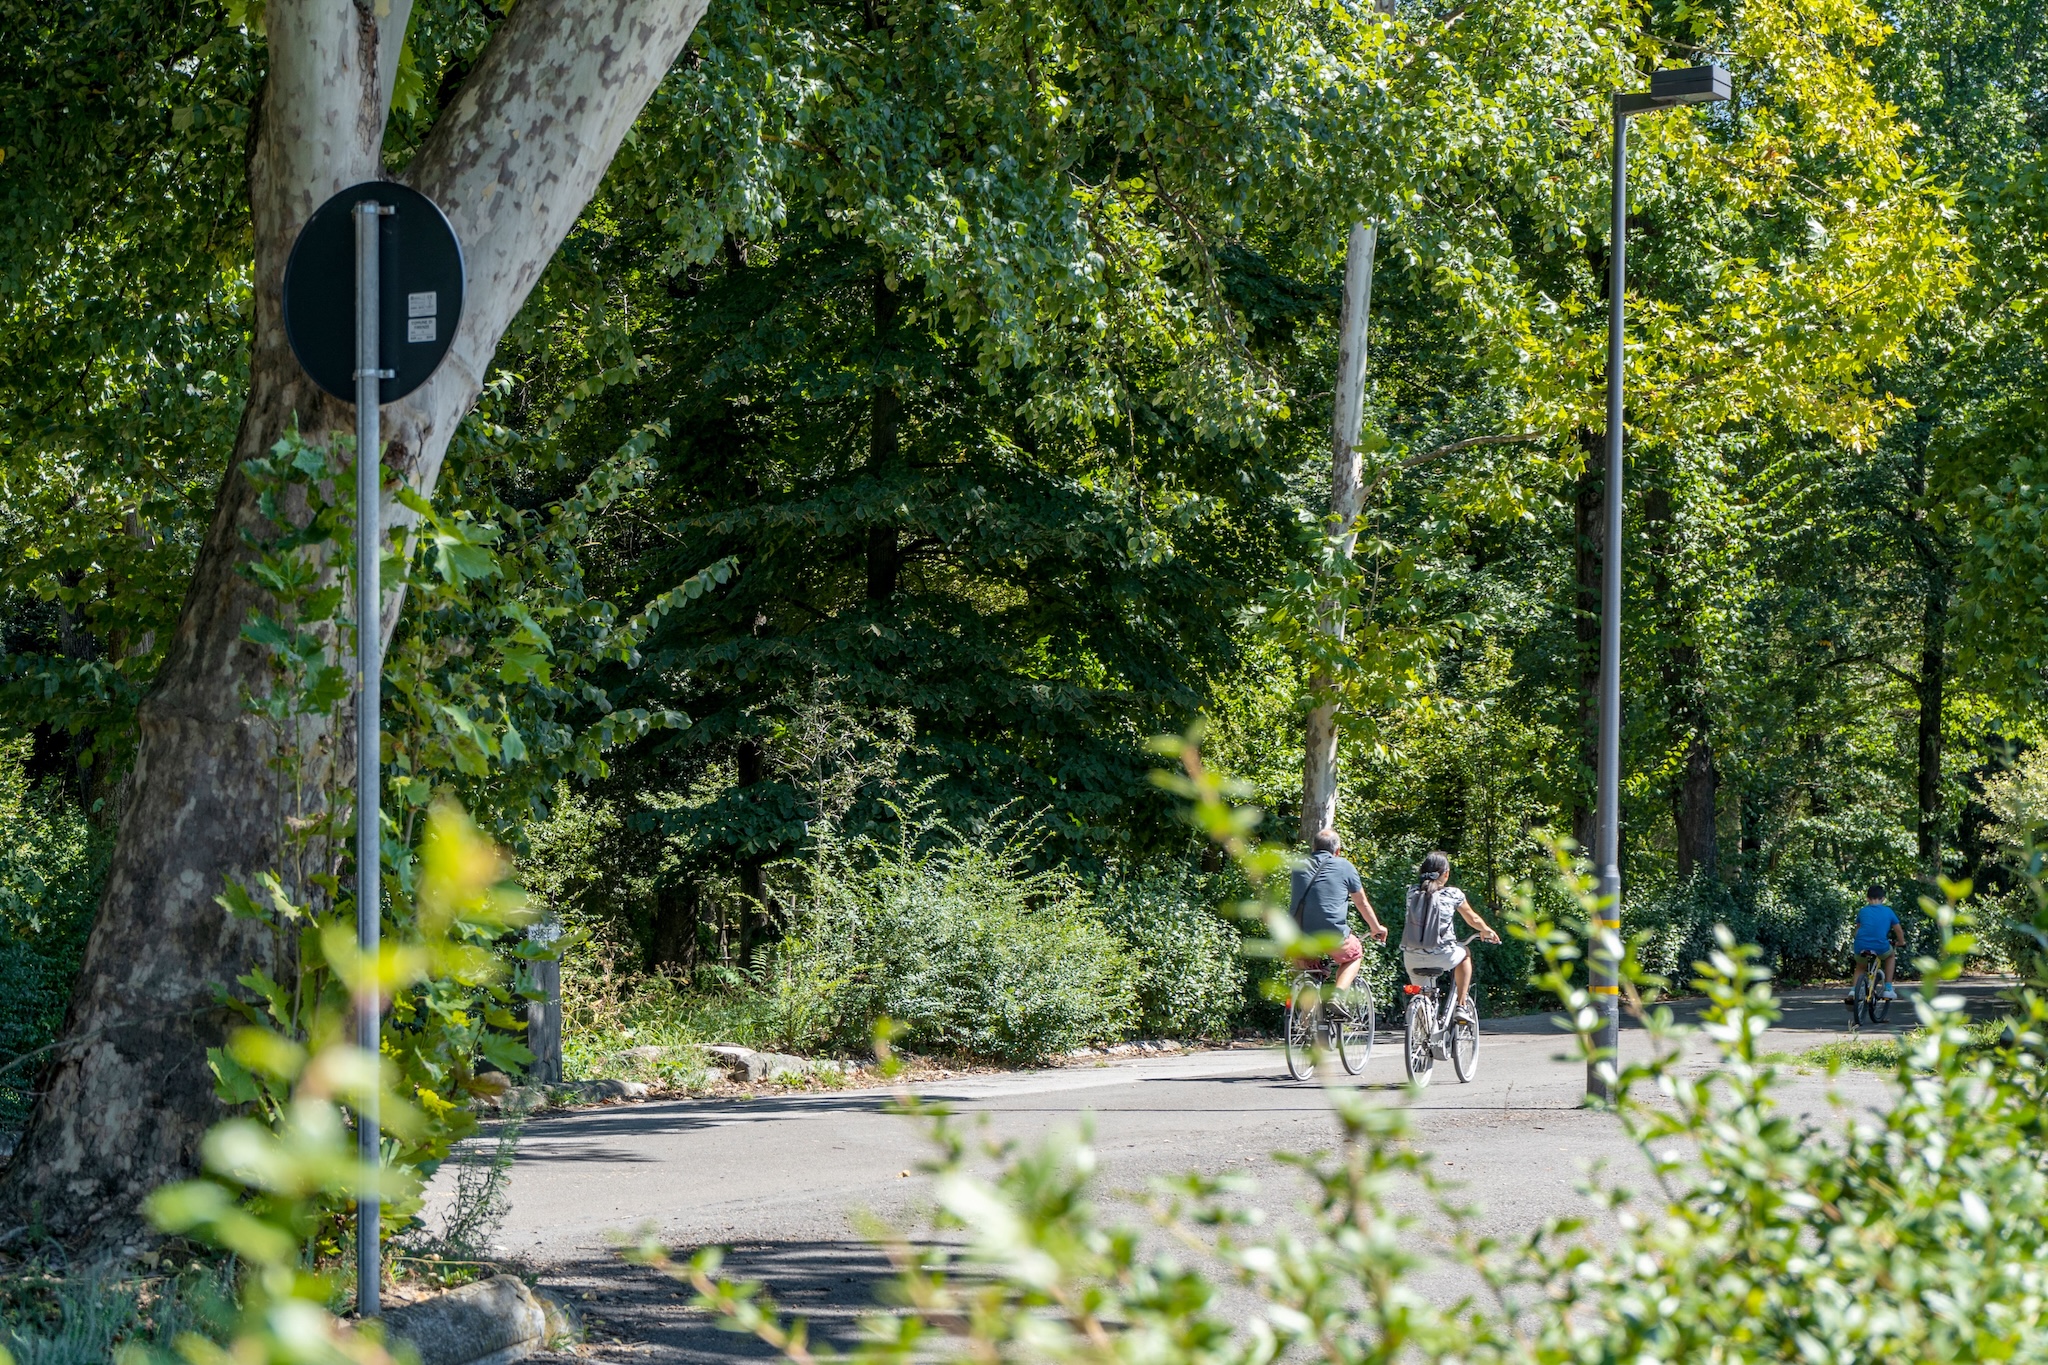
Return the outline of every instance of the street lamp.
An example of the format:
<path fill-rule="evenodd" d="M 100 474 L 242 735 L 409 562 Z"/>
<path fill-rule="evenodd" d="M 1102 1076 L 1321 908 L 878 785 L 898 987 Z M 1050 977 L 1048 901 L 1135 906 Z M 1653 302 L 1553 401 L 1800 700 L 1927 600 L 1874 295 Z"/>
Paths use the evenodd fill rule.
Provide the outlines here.
<path fill-rule="evenodd" d="M 1669 107 L 1725 101 L 1733 93 L 1728 72 L 1719 66 L 1705 65 L 1654 72 L 1649 93 L 1617 93 L 1613 98 L 1612 216 L 1607 377 L 1607 429 L 1597 785 L 1596 862 L 1600 902 L 1590 957 L 1592 993 L 1601 1017 L 1595 1037 L 1597 1047 L 1618 1066 L 1618 974 L 1621 882 L 1619 862 L 1620 636 L 1622 573 L 1625 245 L 1627 208 L 1626 157 L 1628 121 L 1633 115 Z M 1590 1098 L 1609 1099 L 1611 1088 L 1597 1061 L 1588 1061 L 1587 1093 Z"/>

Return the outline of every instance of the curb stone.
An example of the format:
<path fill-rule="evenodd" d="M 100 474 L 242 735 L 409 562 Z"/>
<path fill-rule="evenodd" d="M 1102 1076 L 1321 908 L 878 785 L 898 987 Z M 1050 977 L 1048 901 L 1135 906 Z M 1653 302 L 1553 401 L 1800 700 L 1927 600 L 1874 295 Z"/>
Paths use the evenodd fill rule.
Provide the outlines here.
<path fill-rule="evenodd" d="M 722 1068 L 735 1080 L 750 1082 L 771 1081 L 787 1077 L 801 1078 L 813 1074 L 842 1073 L 845 1068 L 838 1062 L 808 1059 L 786 1054 L 759 1051 L 733 1045 L 715 1045 L 706 1049 L 714 1064 Z"/>
<path fill-rule="evenodd" d="M 573 1309 L 546 1292 L 537 1292 L 513 1275 L 500 1275 L 386 1312 L 384 1319 L 389 1336 L 414 1346 L 422 1365 L 510 1365 L 559 1342 L 574 1340 L 580 1333 Z"/>

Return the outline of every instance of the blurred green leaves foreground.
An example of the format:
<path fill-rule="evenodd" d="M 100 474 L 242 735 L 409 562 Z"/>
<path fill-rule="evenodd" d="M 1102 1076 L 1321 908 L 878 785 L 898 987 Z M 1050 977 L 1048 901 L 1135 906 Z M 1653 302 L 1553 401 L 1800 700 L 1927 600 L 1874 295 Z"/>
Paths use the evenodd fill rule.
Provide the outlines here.
<path fill-rule="evenodd" d="M 391 1058 L 370 1056 L 351 1042 L 346 1000 L 373 987 L 386 1000 L 400 999 L 433 981 L 483 982 L 504 974 L 504 963 L 485 944 L 527 918 L 522 898 L 503 883 L 508 867 L 498 849 L 451 805 L 433 807 L 420 848 L 410 932 L 371 957 L 361 954 L 345 924 L 330 920 L 317 930 L 318 949 L 343 989 L 327 994 L 302 1037 L 285 1019 L 247 1023 L 228 1042 L 224 1062 L 249 1078 L 259 1095 L 258 1116 L 232 1117 L 210 1130 L 203 1148 L 206 1177 L 166 1187 L 152 1196 L 148 1212 L 157 1225 L 229 1252 L 242 1264 L 239 1317 L 226 1347 L 193 1333 L 179 1340 L 179 1353 L 190 1365 L 311 1365 L 315 1363 L 391 1361 L 378 1336 L 347 1328 L 328 1310 L 340 1287 L 322 1267 L 321 1232 L 363 1191 L 402 1206 L 416 1202 L 423 1176 L 418 1163 L 364 1164 L 357 1159 L 352 1112 L 365 1096 L 377 1092 L 387 1141 L 414 1142 L 433 1125 L 415 1086 L 399 1086 L 400 1069 Z"/>
<path fill-rule="evenodd" d="M 1264 1230 L 1241 1179 L 1192 1175 L 1154 1185 L 1141 1201 L 1150 1235 L 1108 1222 L 1098 1204 L 1087 1134 L 1066 1134 L 1032 1150 L 994 1149 L 1001 1173 L 985 1181 L 967 1170 L 968 1144 L 941 1111 L 909 1102 L 936 1130 L 934 1246 L 894 1239 L 893 1307 L 872 1316 L 852 1359 L 1114 1362 L 1653 1361 L 2018 1360 L 2048 1355 L 2048 1224 L 2043 1224 L 2042 1059 L 2048 1036 L 2048 908 L 2037 876 L 2032 965 L 2009 996 L 2010 1028 L 1989 1048 L 1974 1042 L 1953 984 L 1973 943 L 1958 884 L 1924 907 L 1940 931 L 1940 953 L 1921 960 L 1920 1028 L 1902 1054 L 1889 1111 L 1849 1110 L 1818 1124 L 1779 1108 L 1782 1070 L 1763 1045 L 1779 1009 L 1753 951 L 1724 933 L 1693 984 L 1705 997 L 1698 1027 L 1680 1026 L 1628 946 L 1625 993 L 1644 1027 L 1618 1060 L 1614 1119 L 1643 1148 L 1654 1182 L 1647 1191 L 1597 1187 L 1585 1214 L 1557 1216 L 1521 1242 L 1496 1241 L 1418 1146 L 1407 1110 L 1342 1088 L 1330 1091 L 1337 1150 L 1283 1158 L 1310 1178 L 1313 1219 L 1305 1231 Z M 1510 886 L 1515 926 L 1589 1059 L 1593 1014 L 1583 975 L 1590 890 L 1562 853 L 1555 886 Z M 1190 815 L 1268 888 L 1281 861 L 1189 741 L 1172 743 L 1184 770 L 1161 781 L 1189 799 Z M 700 1304 L 802 1363 L 823 1355 L 758 1287 L 720 1280 L 715 1248 L 669 1270 L 697 1286 Z M 1449 1303 L 1414 1280 L 1431 1259 L 1462 1266 L 1474 1291 Z M 1252 1296 L 1252 1312 L 1222 1306 L 1225 1282 Z M 1418 1218 L 1406 1190 L 1421 1191 L 1436 1212 Z"/>

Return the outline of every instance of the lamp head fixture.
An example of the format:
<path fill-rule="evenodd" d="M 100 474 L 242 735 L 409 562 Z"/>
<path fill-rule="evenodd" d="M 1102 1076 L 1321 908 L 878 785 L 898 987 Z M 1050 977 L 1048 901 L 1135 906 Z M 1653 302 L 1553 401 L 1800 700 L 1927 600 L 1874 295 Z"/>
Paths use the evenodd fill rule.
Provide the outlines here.
<path fill-rule="evenodd" d="M 1732 83 L 1729 71 L 1717 65 L 1709 64 L 1692 67 L 1665 69 L 1652 74 L 1650 92 L 1615 95 L 1615 113 L 1625 115 L 1676 106 L 1728 101 L 1732 95 Z"/>

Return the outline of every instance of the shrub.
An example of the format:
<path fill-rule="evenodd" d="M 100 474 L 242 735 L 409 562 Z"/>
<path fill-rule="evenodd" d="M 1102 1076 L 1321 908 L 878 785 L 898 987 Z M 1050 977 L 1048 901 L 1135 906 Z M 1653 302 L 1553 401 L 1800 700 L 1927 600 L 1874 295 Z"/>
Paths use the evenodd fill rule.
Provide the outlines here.
<path fill-rule="evenodd" d="M 826 842 L 805 869 L 788 933 L 771 958 L 767 982 L 782 1044 L 861 1048 L 883 1016 L 898 1021 L 907 1047 L 1021 1063 L 1123 1035 L 1136 1016 L 1136 974 L 1132 960 L 1085 895 L 1077 878 L 1059 871 L 1029 871 L 1030 838 L 1012 822 L 995 822 L 978 842 L 927 816 L 907 820 L 895 841 Z"/>
<path fill-rule="evenodd" d="M 1210 880 L 1185 867 L 1164 871 L 1153 870 L 1108 887 L 1103 920 L 1117 936 L 1135 970 L 1136 1028 L 1144 1036 L 1190 1038 L 1227 1036 L 1243 1009 L 1247 976 L 1238 930 L 1211 907 Z"/>
<path fill-rule="evenodd" d="M 0 1131 L 16 1128 L 25 1120 L 44 1058 L 40 1053 L 58 1036 L 92 922 L 104 873 L 105 840 L 96 835 L 74 801 L 54 781 L 30 786 L 23 769 L 29 743 L 25 738 L 0 745 L 0 1002 L 0 1066 L 15 1065 L 0 1074 Z"/>
<path fill-rule="evenodd" d="M 1735 925 L 1738 941 L 1754 942 L 1761 951 L 1763 964 L 1772 969 L 1777 978 L 1794 984 L 1840 979 L 1847 974 L 1849 945 L 1858 908 L 1865 902 L 1861 891 L 1840 883 L 1818 864 L 1803 863 L 1790 868 L 1781 878 L 1764 884 L 1750 909 L 1749 926 Z M 1912 945 L 1917 930 L 1927 951 L 1939 951 L 1939 937 L 1927 942 L 1930 926 L 1909 903 L 1897 906 Z M 1915 956 L 1910 951 L 1901 957 L 1902 968 Z M 1675 973 L 1672 979 L 1683 979 L 1683 973 Z"/>
<path fill-rule="evenodd" d="M 1800 864 L 1759 885 L 1732 887 L 1710 876 L 1696 875 L 1683 883 L 1649 884 L 1625 892 L 1624 927 L 1629 934 L 1642 936 L 1639 953 L 1646 971 L 1668 980 L 1683 981 L 1715 948 L 1717 930 L 1725 926 L 1738 942 L 1754 944 L 1777 980 L 1799 984 L 1840 978 L 1844 973 L 1851 927 L 1863 897 L 1816 864 Z M 1911 927 L 1917 917 L 1901 906 L 1901 916 Z"/>

